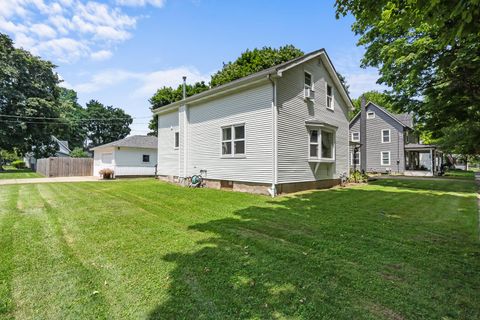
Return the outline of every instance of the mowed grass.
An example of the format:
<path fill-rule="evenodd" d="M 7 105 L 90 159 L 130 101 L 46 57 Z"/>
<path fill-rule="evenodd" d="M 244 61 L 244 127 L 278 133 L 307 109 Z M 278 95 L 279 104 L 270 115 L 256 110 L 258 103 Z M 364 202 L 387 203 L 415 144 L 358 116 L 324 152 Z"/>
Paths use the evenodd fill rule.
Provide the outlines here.
<path fill-rule="evenodd" d="M 457 179 L 474 180 L 475 176 L 475 172 L 472 170 L 464 170 L 453 169 L 446 171 L 446 172 L 444 176 L 445 177 Z"/>
<path fill-rule="evenodd" d="M 468 181 L 381 180 L 366 186 L 309 192 L 273 199 L 267 197 L 216 190 L 183 188 L 152 180 L 126 180 L 101 183 L 44 184 L 0 186 L 0 319 L 360 319 L 480 319 L 480 245 L 478 239 L 475 184 Z"/>
<path fill-rule="evenodd" d="M 29 169 L 17 169 L 13 167 L 5 166 L 3 171 L 0 171 L 0 179 L 14 179 L 33 178 L 37 178 L 44 177 L 39 174 Z"/>

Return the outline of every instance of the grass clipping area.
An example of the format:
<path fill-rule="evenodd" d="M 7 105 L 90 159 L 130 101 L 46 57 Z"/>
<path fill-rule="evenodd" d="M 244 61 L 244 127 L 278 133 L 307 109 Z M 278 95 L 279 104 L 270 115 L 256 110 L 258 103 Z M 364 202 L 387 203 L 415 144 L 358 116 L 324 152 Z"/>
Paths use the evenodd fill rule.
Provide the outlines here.
<path fill-rule="evenodd" d="M 216 190 L 182 188 L 153 180 L 135 180 L 98 183 L 44 184 L 1 186 L 0 194 L 0 319 L 273 319 L 419 319 L 480 319 L 480 252 L 475 183 L 468 181 L 381 180 L 369 185 L 310 192 L 272 199 L 266 197 Z"/>

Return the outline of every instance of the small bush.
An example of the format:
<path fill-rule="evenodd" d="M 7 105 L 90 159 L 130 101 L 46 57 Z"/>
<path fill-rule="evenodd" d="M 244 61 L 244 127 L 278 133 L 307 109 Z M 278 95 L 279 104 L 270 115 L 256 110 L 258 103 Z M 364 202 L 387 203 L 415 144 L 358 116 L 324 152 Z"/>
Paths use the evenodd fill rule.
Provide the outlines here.
<path fill-rule="evenodd" d="M 103 179 L 112 179 L 114 174 L 114 172 L 113 170 L 108 168 L 105 168 L 101 170 L 100 169 L 99 173 Z"/>
<path fill-rule="evenodd" d="M 12 166 L 18 169 L 21 169 L 26 168 L 26 165 L 24 161 L 20 160 L 16 160 L 11 163 Z"/>
<path fill-rule="evenodd" d="M 358 170 L 351 173 L 348 180 L 351 183 L 364 183 L 368 181 L 368 176 L 365 174 L 363 174 Z"/>

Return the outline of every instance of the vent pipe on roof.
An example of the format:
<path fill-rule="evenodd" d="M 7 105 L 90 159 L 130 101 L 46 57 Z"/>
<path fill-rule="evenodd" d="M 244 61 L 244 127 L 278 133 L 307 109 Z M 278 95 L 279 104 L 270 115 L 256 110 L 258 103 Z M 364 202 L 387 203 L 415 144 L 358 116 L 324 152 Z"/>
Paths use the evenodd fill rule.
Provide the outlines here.
<path fill-rule="evenodd" d="M 187 99 L 186 98 L 186 78 L 188 77 L 184 76 L 182 77 L 183 79 L 183 100 Z"/>
<path fill-rule="evenodd" d="M 367 138 L 366 111 L 366 99 L 364 95 L 363 94 L 361 98 L 360 123 L 360 144 L 361 142 L 360 151 L 360 168 L 362 173 L 365 173 L 367 169 L 367 141 L 366 136 Z"/>

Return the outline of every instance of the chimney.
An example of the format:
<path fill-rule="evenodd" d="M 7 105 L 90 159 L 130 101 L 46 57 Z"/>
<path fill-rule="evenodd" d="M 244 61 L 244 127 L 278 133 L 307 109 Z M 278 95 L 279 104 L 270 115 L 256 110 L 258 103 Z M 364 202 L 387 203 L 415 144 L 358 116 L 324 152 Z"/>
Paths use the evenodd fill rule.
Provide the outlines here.
<path fill-rule="evenodd" d="M 367 138 L 366 140 L 367 135 L 366 114 L 366 100 L 364 95 L 362 95 L 361 100 L 360 123 L 360 144 L 361 142 L 360 151 L 360 169 L 362 173 L 365 173 L 367 169 Z"/>
<path fill-rule="evenodd" d="M 183 100 L 187 99 L 186 98 L 186 78 L 188 77 L 184 76 L 182 77 L 183 79 Z"/>

